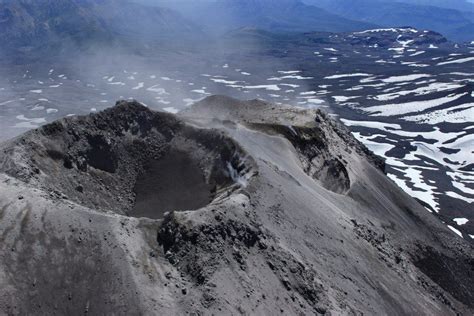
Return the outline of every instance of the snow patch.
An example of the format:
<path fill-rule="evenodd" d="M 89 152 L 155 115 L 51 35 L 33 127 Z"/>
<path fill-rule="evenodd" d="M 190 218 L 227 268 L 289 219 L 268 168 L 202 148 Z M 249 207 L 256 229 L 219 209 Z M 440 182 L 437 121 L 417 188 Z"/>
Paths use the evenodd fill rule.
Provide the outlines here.
<path fill-rule="evenodd" d="M 409 75 L 393 76 L 388 78 L 382 79 L 383 82 L 388 83 L 395 83 L 400 82 L 413 81 L 422 78 L 432 77 L 428 74 L 411 74 Z"/>
<path fill-rule="evenodd" d="M 465 218 L 454 218 L 453 221 L 456 222 L 456 223 L 458 226 L 463 225 L 465 225 L 469 220 Z"/>
<path fill-rule="evenodd" d="M 449 225 L 446 226 L 460 237 L 462 238 L 463 237 L 461 232 L 455 228 Z"/>
<path fill-rule="evenodd" d="M 437 66 L 452 64 L 457 64 L 464 63 L 472 61 L 474 61 L 474 57 L 468 57 L 466 58 L 465 58 L 453 60 L 438 63 Z"/>
<path fill-rule="evenodd" d="M 337 79 L 341 78 L 356 77 L 369 77 L 372 75 L 365 73 L 354 73 L 352 74 L 342 74 L 329 76 L 324 78 L 325 79 Z"/>

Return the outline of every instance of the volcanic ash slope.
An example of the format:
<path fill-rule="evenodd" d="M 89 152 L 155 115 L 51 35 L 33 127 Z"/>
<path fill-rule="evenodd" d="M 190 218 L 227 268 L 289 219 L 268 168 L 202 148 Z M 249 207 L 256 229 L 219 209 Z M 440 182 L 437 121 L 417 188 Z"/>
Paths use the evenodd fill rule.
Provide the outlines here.
<path fill-rule="evenodd" d="M 227 314 L 306 315 L 316 314 L 429 315 L 472 314 L 474 305 L 473 247 L 457 236 L 387 178 L 383 173 L 384 163 L 354 139 L 347 130 L 319 111 L 282 107 L 256 100 L 243 102 L 222 96 L 212 96 L 176 115 L 152 111 L 136 102 L 118 102 L 116 106 L 100 113 L 63 119 L 29 132 L 0 146 L 0 314 L 116 314 L 139 315 Z"/>

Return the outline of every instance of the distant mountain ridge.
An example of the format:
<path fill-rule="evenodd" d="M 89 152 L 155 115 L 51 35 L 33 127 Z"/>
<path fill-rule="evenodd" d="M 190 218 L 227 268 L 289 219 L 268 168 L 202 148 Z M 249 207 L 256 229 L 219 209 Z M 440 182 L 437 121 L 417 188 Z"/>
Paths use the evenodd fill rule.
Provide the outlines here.
<path fill-rule="evenodd" d="M 264 0 L 223 0 L 222 1 L 195 3 L 197 2 L 181 2 L 178 4 L 167 4 L 173 7 L 180 7 L 184 13 L 197 23 L 204 25 L 208 31 L 221 34 L 227 31 L 244 27 L 253 27 L 269 31 L 292 32 L 324 31 L 333 32 L 355 31 L 376 27 L 373 23 L 356 21 L 338 16 L 323 9 L 308 5 L 299 0 L 284 0 L 280 1 Z M 136 0 L 140 2 L 149 3 L 151 1 L 143 1 Z"/>
<path fill-rule="evenodd" d="M 454 10 L 455 5 L 441 7 L 440 1 L 436 1 L 429 5 L 427 1 L 412 1 L 413 3 L 406 3 L 409 1 L 397 2 L 382 0 L 304 0 L 304 2 L 321 8 L 333 13 L 349 19 L 363 21 L 389 27 L 404 26 L 409 25 L 418 28 L 432 30 L 441 33 L 453 40 L 460 41 L 470 41 L 474 40 L 474 29 L 472 24 L 474 21 L 474 4 L 472 4 L 472 11 L 464 10 Z M 469 3 L 460 1 L 459 8 L 470 7 Z"/>
<path fill-rule="evenodd" d="M 122 0 L 102 0 L 98 1 L 82 0 L 42 0 L 38 1 L 24 0 L 11 1 L 7 0 L 0 0 L 0 41 L 5 44 L 1 47 L 5 50 L 25 52 L 43 48 L 47 49 L 77 45 L 81 46 L 109 44 L 124 40 L 153 39 L 176 36 L 198 31 L 200 29 L 176 12 L 166 8 L 150 7 Z"/>
<path fill-rule="evenodd" d="M 88 5 L 83 0 L 81 3 L 71 0 L 53 0 L 31 1 L 27 0 L 9 1 L 0 1 L 0 29 L 2 29 L 0 36 L 2 43 L 9 43 L 10 46 L 27 48 L 29 46 L 43 45 L 45 40 L 54 42 L 68 38 L 79 41 L 97 37 L 103 39 L 110 37 L 111 33 L 107 31 L 102 21 L 92 14 Z"/>
<path fill-rule="evenodd" d="M 442 0 L 396 0 L 399 2 L 412 4 L 419 5 L 425 5 L 434 6 L 442 8 L 447 8 L 454 9 L 460 11 L 473 11 L 474 13 L 474 2 L 466 0 L 448 0 L 450 1 Z"/>

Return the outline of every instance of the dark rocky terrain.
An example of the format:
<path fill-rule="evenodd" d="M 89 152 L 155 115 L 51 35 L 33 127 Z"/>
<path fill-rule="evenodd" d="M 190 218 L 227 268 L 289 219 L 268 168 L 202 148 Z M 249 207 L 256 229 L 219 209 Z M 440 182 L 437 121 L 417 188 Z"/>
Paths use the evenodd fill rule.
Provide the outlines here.
<path fill-rule="evenodd" d="M 138 103 L 121 101 L 116 106 L 94 114 L 65 118 L 30 131 L 2 144 L 0 150 L 0 311 L 5 314 L 225 314 L 380 314 L 471 315 L 473 311 L 473 246 L 455 235 L 425 208 L 395 185 L 384 173 L 385 163 L 355 139 L 347 129 L 320 110 L 295 108 L 257 100 L 244 102 L 221 96 L 211 96 L 176 115 L 153 111 Z M 172 206 L 156 206 L 156 216 L 134 217 L 136 203 L 154 205 L 157 201 L 142 199 L 137 189 L 163 167 L 192 172 L 181 187 L 183 197 L 193 192 L 198 196 L 208 192 L 210 200 L 177 212 Z M 169 177 L 163 174 L 153 183 L 158 191 L 168 185 Z M 179 191 L 171 199 L 180 199 Z"/>

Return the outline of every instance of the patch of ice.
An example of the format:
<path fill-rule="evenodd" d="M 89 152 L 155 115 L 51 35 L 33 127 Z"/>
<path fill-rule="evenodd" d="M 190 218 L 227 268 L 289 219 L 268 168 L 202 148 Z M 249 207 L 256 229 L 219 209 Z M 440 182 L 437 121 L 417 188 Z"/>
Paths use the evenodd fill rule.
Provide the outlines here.
<path fill-rule="evenodd" d="M 352 99 L 358 98 L 361 96 L 332 96 L 333 99 L 337 102 L 345 102 Z"/>
<path fill-rule="evenodd" d="M 173 114 L 177 114 L 179 111 L 179 110 L 173 107 L 166 107 L 162 109 L 165 111 Z"/>
<path fill-rule="evenodd" d="M 466 58 L 458 59 L 442 62 L 438 63 L 437 66 L 452 64 L 457 64 L 464 63 L 472 61 L 474 61 L 474 57 L 468 57 Z"/>
<path fill-rule="evenodd" d="M 469 203 L 474 203 L 474 199 L 470 199 L 455 192 L 449 191 L 445 193 L 447 194 L 446 195 L 456 199 L 462 200 Z"/>
<path fill-rule="evenodd" d="M 364 88 L 364 86 L 356 86 L 352 87 L 344 90 L 347 91 L 356 91 L 363 90 Z"/>
<path fill-rule="evenodd" d="M 417 52 L 416 52 L 412 54 L 408 55 L 412 57 L 420 55 L 425 53 L 425 51 L 419 51 Z"/>
<path fill-rule="evenodd" d="M 211 94 L 207 92 L 203 89 L 197 89 L 195 90 L 190 91 L 196 93 L 200 94 L 209 95 Z"/>
<path fill-rule="evenodd" d="M 9 101 L 0 102 L 0 106 L 6 105 L 10 103 L 12 103 L 18 100 L 7 100 Z"/>
<path fill-rule="evenodd" d="M 167 105 L 171 104 L 171 103 L 170 101 L 166 101 L 166 100 L 159 98 L 161 97 L 156 97 L 154 98 L 158 101 L 156 102 Z"/>
<path fill-rule="evenodd" d="M 153 86 L 148 88 L 145 90 L 157 93 L 159 95 L 166 95 L 168 94 L 164 88 L 159 87 L 159 85 L 155 85 Z"/>
<path fill-rule="evenodd" d="M 446 226 L 460 237 L 462 238 L 463 237 L 461 232 L 455 228 L 449 225 Z"/>
<path fill-rule="evenodd" d="M 372 75 L 365 73 L 354 73 L 352 74 L 342 74 L 329 76 L 324 78 L 325 79 L 336 79 L 352 77 L 368 77 L 372 76 Z"/>
<path fill-rule="evenodd" d="M 409 74 L 411 75 L 407 75 L 395 76 L 390 77 L 380 80 L 386 83 L 396 83 L 400 82 L 413 81 L 422 78 L 432 77 L 428 74 Z"/>
<path fill-rule="evenodd" d="M 463 225 L 465 225 L 469 220 L 465 218 L 454 218 L 453 221 L 455 221 L 458 226 Z"/>
<path fill-rule="evenodd" d="M 431 65 L 425 64 L 410 64 L 409 67 L 425 68 L 430 66 Z"/>
<path fill-rule="evenodd" d="M 281 90 L 278 85 L 256 85 L 254 86 L 242 86 L 242 88 L 249 89 L 265 89 L 269 91 L 279 91 Z"/>
<path fill-rule="evenodd" d="M 216 83 L 219 83 L 231 85 L 235 85 L 243 81 L 231 81 L 223 79 L 221 79 L 211 78 L 210 80 Z"/>
<path fill-rule="evenodd" d="M 278 71 L 278 73 L 283 74 L 295 74 L 303 72 L 300 70 L 291 70 L 289 71 Z"/>
<path fill-rule="evenodd" d="M 325 103 L 325 101 L 320 99 L 312 98 L 311 99 L 307 99 L 308 104 L 309 103 L 316 104 L 321 104 Z"/>
<path fill-rule="evenodd" d="M 394 51 L 398 54 L 402 54 L 404 51 L 404 47 L 398 47 L 394 48 L 388 48 L 389 51 Z"/>
<path fill-rule="evenodd" d="M 283 86 L 287 86 L 291 88 L 296 88 L 300 87 L 300 85 L 294 84 L 281 83 L 278 85 Z"/>
<path fill-rule="evenodd" d="M 373 121 L 355 121 L 341 118 L 340 120 L 347 126 L 358 126 L 372 128 L 388 131 L 387 127 L 388 128 L 393 129 L 397 130 L 401 130 L 401 126 L 398 124 L 394 124 L 381 122 Z"/>
<path fill-rule="evenodd" d="M 139 82 L 137 86 L 133 87 L 132 90 L 136 90 L 141 89 L 144 87 L 144 82 Z"/>
<path fill-rule="evenodd" d="M 457 72 L 456 72 L 452 72 L 448 74 L 452 75 L 461 76 L 474 77 L 474 73 Z"/>
<path fill-rule="evenodd" d="M 285 76 L 279 77 L 275 77 L 269 78 L 266 80 L 273 81 L 280 81 L 286 79 L 306 80 L 314 79 L 312 78 L 314 77 L 306 77 L 298 75 L 287 75 Z"/>

